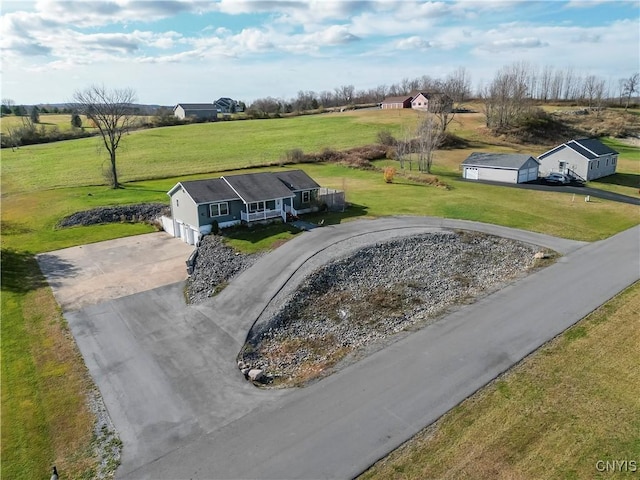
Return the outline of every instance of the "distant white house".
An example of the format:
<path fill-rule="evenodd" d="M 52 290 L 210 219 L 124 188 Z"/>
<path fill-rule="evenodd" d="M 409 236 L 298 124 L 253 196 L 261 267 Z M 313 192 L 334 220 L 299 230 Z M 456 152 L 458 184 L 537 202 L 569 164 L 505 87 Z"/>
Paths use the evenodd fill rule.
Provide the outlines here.
<path fill-rule="evenodd" d="M 597 139 L 580 139 L 569 141 L 546 152 L 539 156 L 540 170 L 543 175 L 555 172 L 566 174 L 572 177 L 587 181 L 614 174 L 616 170 L 618 152 L 605 145 Z"/>
<path fill-rule="evenodd" d="M 523 154 L 488 153 L 473 152 L 461 165 L 463 173 L 463 178 L 470 180 L 478 180 L 493 181 L 507 183 L 522 183 L 537 180 L 539 173 L 539 165 L 537 160 L 531 156 Z"/>
<path fill-rule="evenodd" d="M 216 120 L 218 115 L 218 110 L 213 103 L 179 103 L 174 108 L 173 112 L 175 117 L 182 120 L 189 118 L 208 120 Z"/>

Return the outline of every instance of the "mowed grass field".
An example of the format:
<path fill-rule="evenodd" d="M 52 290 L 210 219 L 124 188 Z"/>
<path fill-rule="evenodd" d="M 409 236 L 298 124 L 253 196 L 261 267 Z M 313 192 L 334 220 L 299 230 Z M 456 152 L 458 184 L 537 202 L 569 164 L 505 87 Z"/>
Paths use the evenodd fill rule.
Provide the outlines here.
<path fill-rule="evenodd" d="M 48 286 L 38 268 L 34 255 L 45 251 L 152 231 L 151 226 L 140 224 L 118 224 L 60 229 L 55 226 L 65 215 L 100 206 L 149 202 L 168 202 L 167 191 L 179 180 L 205 178 L 225 172 L 232 174 L 246 168 L 275 163 L 267 169 L 302 168 L 322 185 L 345 190 L 352 207 L 345 215 L 328 218 L 333 223 L 359 216 L 426 215 L 477 220 L 587 241 L 600 240 L 639 223 L 638 207 L 595 199 L 590 204 L 563 192 L 539 192 L 464 182 L 460 179 L 459 164 L 473 150 L 522 151 L 538 154 L 547 148 L 514 145 L 483 135 L 481 114 L 460 115 L 450 128 L 471 141 L 472 148 L 437 152 L 433 171 L 449 188 L 433 187 L 398 174 L 393 184 L 384 183 L 381 172 L 331 164 L 277 165 L 287 150 L 299 148 L 306 152 L 318 152 L 325 148 L 340 149 L 374 143 L 379 130 L 387 129 L 396 136 L 419 120 L 415 112 L 371 110 L 272 120 L 224 122 L 136 131 L 124 138 L 118 159 L 124 189 L 112 190 L 105 186 L 101 168 L 106 159 L 95 138 L 2 150 L 2 462 L 0 475 L 4 478 L 28 479 L 44 475 L 53 463 L 63 467 L 67 478 L 90 478 L 95 460 L 91 458 L 92 422 L 83 399 L 92 384 Z M 632 182 L 638 176 L 638 149 L 630 148 L 621 153 L 619 164 L 621 180 Z M 236 245 L 251 251 L 285 236 L 276 228 L 272 237 L 236 239 Z M 609 184 L 611 189 L 631 194 L 635 188 L 622 182 Z M 380 160 L 379 165 L 395 162 Z"/>

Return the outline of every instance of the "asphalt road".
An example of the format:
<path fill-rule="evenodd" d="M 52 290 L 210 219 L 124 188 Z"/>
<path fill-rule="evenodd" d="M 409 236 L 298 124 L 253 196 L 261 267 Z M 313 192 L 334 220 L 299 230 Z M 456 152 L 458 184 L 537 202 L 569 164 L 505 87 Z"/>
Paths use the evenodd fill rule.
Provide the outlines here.
<path fill-rule="evenodd" d="M 517 188 L 524 189 L 570 193 L 577 195 L 580 202 L 587 196 L 623 203 L 634 205 L 640 205 L 640 198 L 626 195 L 590 187 L 571 185 L 551 185 L 547 184 L 542 181 L 536 182 L 513 184 L 509 184 L 501 182 L 470 180 L 465 180 L 470 182 L 490 184 L 507 188 Z"/>
<path fill-rule="evenodd" d="M 352 478 L 515 363 L 639 278 L 639 227 L 592 245 L 522 231 L 471 222 L 427 218 L 399 217 L 324 227 L 303 234 L 266 256 L 234 280 L 220 295 L 203 306 L 187 307 L 181 302 L 181 283 L 65 314 L 81 351 L 124 443 L 123 463 L 117 474 L 121 478 L 314 478 Z M 462 228 L 483 231 L 549 247 L 565 254 L 556 264 L 457 311 L 365 359 L 306 388 L 283 391 L 260 391 L 244 381 L 235 366 L 235 358 L 250 327 L 271 299 L 318 258 L 343 255 L 356 241 L 373 241 L 441 228 Z"/>

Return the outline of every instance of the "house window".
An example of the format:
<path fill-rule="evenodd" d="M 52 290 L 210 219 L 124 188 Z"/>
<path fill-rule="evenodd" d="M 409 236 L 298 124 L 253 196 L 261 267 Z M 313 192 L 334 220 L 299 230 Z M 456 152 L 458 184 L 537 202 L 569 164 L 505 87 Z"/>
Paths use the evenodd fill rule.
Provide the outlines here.
<path fill-rule="evenodd" d="M 598 159 L 597 164 L 597 168 L 601 167 L 600 166 L 600 162 Z"/>
<path fill-rule="evenodd" d="M 310 201 L 310 192 L 308 191 L 303 191 L 301 196 L 302 200 L 302 203 L 309 203 Z"/>
<path fill-rule="evenodd" d="M 612 165 L 615 165 L 616 163 L 616 157 L 613 157 L 612 160 Z"/>
<path fill-rule="evenodd" d="M 253 202 L 249 203 L 249 212 L 252 213 L 257 212 L 261 212 L 265 210 L 265 203 L 266 202 L 263 201 L 259 202 Z"/>
<path fill-rule="evenodd" d="M 176 207 L 179 207 L 179 199 L 176 199 Z"/>
<path fill-rule="evenodd" d="M 590 164 L 590 169 L 593 170 L 594 163 L 592 161 Z"/>
<path fill-rule="evenodd" d="M 228 215 L 229 213 L 228 206 L 228 202 L 212 204 L 210 204 L 210 216 L 212 217 Z"/>
<path fill-rule="evenodd" d="M 607 158 L 606 161 L 606 166 L 610 165 L 609 164 L 609 158 Z"/>

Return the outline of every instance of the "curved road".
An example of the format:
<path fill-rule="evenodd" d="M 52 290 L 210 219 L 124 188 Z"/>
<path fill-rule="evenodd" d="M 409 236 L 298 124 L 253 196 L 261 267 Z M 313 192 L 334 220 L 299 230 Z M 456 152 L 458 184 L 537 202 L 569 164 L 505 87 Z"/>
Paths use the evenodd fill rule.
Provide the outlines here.
<path fill-rule="evenodd" d="M 355 222 L 312 230 L 293 239 L 238 276 L 217 298 L 197 307 L 185 307 L 181 300 L 181 284 L 126 297 L 65 315 L 124 443 L 123 463 L 118 472 L 119 478 L 296 478 L 349 478 L 355 476 L 485 384 L 639 278 L 639 226 L 593 245 L 570 241 L 524 231 L 473 222 L 416 217 L 399 217 Z M 471 305 L 465 306 L 367 358 L 307 388 L 284 391 L 260 391 L 245 382 L 235 366 L 235 358 L 249 329 L 268 303 L 290 281 L 295 281 L 318 260 L 342 255 L 359 242 L 373 242 L 442 228 L 477 230 L 551 248 L 565 254 L 557 263 Z"/>

